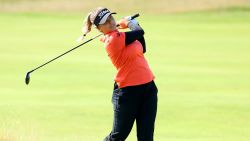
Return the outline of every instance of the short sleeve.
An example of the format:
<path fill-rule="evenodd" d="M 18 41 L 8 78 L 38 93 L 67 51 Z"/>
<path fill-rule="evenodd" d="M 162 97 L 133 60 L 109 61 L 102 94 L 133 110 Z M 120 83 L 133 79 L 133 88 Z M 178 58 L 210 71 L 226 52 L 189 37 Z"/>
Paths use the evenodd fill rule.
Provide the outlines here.
<path fill-rule="evenodd" d="M 106 39 L 105 44 L 106 49 L 109 55 L 116 54 L 120 51 L 125 47 L 125 33 L 123 32 L 116 32 L 114 33 L 113 33 Z"/>

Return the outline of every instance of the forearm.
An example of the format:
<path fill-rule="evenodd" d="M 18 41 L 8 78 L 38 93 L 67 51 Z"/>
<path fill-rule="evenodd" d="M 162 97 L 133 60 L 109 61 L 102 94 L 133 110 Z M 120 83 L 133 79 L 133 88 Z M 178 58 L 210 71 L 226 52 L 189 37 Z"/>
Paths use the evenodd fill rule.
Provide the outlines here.
<path fill-rule="evenodd" d="M 145 40 L 143 34 L 144 36 L 144 30 L 140 29 L 141 30 L 136 30 L 125 32 L 125 44 L 126 46 L 130 44 L 136 40 L 138 40 L 142 45 L 143 49 L 143 53 L 147 52 L 146 51 L 146 47 Z"/>
<path fill-rule="evenodd" d="M 141 28 L 141 30 L 136 30 L 125 32 L 125 44 L 126 46 L 132 43 L 136 40 L 138 40 L 141 44 L 143 49 L 143 53 L 147 52 L 146 51 L 146 45 L 145 40 L 143 34 L 144 36 L 144 32 Z"/>
<path fill-rule="evenodd" d="M 136 40 L 138 40 L 138 39 L 143 37 L 144 33 L 144 31 L 142 30 L 133 30 L 135 31 L 131 31 L 125 32 L 125 44 L 128 45 Z"/>

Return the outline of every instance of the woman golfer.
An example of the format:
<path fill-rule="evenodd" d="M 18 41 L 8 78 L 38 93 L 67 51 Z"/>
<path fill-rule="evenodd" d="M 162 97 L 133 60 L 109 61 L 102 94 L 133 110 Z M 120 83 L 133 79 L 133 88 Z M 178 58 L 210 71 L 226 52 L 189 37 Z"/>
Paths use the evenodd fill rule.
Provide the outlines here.
<path fill-rule="evenodd" d="M 146 49 L 144 38 L 144 32 L 135 19 L 131 19 L 129 16 L 124 18 L 119 22 L 120 28 L 128 28 L 132 31 L 124 32 L 119 32 L 116 25 L 116 22 L 113 17 L 111 12 L 106 8 L 99 7 L 88 14 L 84 29 L 85 34 L 90 32 L 92 24 L 101 32 L 105 35 L 101 40 L 104 44 L 105 49 L 111 61 L 117 70 L 117 75 L 116 73 L 112 100 L 114 113 L 113 128 L 111 132 L 103 141 L 124 141 L 129 134 L 133 126 L 134 121 L 136 120 L 138 141 L 153 141 L 154 127 L 157 108 L 157 94 L 158 90 L 154 82 L 154 76 L 144 56 Z"/>

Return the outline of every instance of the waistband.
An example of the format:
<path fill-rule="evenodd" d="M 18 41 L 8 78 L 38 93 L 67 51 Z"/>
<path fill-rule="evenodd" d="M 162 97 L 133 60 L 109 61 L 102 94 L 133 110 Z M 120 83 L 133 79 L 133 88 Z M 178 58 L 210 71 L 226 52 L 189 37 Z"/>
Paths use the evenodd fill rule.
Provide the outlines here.
<path fill-rule="evenodd" d="M 117 83 L 115 81 L 114 86 L 114 90 L 117 89 L 119 89 L 117 88 L 121 89 L 125 90 L 129 89 L 133 89 L 144 88 L 148 86 L 149 85 L 153 85 L 151 84 L 155 85 L 154 80 L 151 81 L 147 83 L 133 86 L 128 86 L 121 88 L 118 87 Z"/>

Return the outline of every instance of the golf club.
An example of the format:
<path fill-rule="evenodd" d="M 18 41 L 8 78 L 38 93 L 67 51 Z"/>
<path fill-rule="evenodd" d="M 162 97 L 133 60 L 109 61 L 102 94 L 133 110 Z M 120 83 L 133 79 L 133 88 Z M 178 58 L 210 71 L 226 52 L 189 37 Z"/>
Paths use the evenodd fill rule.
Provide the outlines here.
<path fill-rule="evenodd" d="M 44 66 L 57 59 L 70 52 L 89 42 L 93 40 L 102 35 L 104 34 L 100 34 L 88 40 L 73 48 L 58 56 L 43 64 L 28 72 L 27 73 L 25 78 L 25 82 L 27 86 L 28 85 L 30 81 L 30 74 L 36 70 Z M 137 17 L 139 17 L 139 14 L 134 14 L 136 15 L 131 16 L 131 20 Z M 116 26 L 119 27 L 119 25 Z"/>

